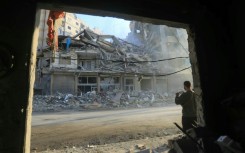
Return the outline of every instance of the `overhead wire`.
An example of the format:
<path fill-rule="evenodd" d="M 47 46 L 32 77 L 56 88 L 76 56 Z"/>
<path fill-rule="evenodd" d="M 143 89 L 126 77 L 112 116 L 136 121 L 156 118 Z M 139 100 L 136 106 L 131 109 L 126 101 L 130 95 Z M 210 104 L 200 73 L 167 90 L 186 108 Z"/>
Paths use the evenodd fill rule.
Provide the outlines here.
<path fill-rule="evenodd" d="M 97 61 L 101 60 L 104 61 L 108 61 L 122 63 L 147 63 L 151 62 L 149 63 L 159 62 L 172 60 L 177 59 L 185 59 L 190 57 L 174 57 L 172 58 L 163 59 L 157 60 L 152 60 L 146 61 L 148 60 L 144 61 L 130 61 L 124 60 L 126 61 L 120 60 L 110 60 L 106 59 L 92 58 L 72 58 L 68 60 L 84 60 Z M 60 59 L 60 57 L 37 57 L 40 58 L 49 58 L 56 59 Z M 65 59 L 67 58 L 63 58 L 61 59 Z"/>
<path fill-rule="evenodd" d="M 136 72 L 126 72 L 122 71 L 121 73 L 135 75 L 143 76 L 148 77 L 152 77 L 153 76 L 158 77 L 162 77 L 172 75 L 183 71 L 187 70 L 191 68 L 191 67 L 192 66 L 181 69 L 180 70 L 169 73 L 161 74 L 151 73 L 153 74 L 148 74 Z M 99 72 L 102 74 L 108 74 L 105 72 Z M 119 72 L 117 71 L 116 71 L 117 73 Z M 112 70 L 111 72 L 113 72 Z"/>
<path fill-rule="evenodd" d="M 160 77 L 172 75 L 183 71 L 191 68 L 191 66 L 189 67 L 187 67 L 177 71 L 165 74 L 162 74 L 152 75 L 150 76 L 155 76 Z M 146 74 L 146 76 L 147 76 L 147 75 Z"/>
<path fill-rule="evenodd" d="M 122 73 L 132 75 L 138 75 L 148 77 L 150 76 L 161 77 L 172 75 L 186 70 L 191 68 L 191 66 L 184 68 L 180 70 L 169 73 L 161 74 L 151 73 L 153 74 L 148 74 L 136 72 L 132 72 L 120 71 L 121 70 L 117 71 L 113 70 L 109 70 L 109 72 L 97 72 L 102 74 L 104 73 L 105 74 L 110 72 L 111 73 Z M 78 64 L 76 63 L 71 61 L 71 64 Z"/>

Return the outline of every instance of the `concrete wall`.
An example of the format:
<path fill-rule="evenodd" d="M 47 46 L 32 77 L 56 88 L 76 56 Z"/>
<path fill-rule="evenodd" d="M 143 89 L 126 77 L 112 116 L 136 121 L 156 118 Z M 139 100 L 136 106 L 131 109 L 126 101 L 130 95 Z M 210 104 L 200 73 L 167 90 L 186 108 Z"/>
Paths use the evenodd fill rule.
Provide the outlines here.
<path fill-rule="evenodd" d="M 73 94 L 77 91 L 74 90 L 76 89 L 75 84 L 76 86 L 75 80 L 76 80 L 74 75 L 60 74 L 53 74 L 52 77 L 51 85 L 52 90 L 52 94 L 55 94 L 56 92 L 65 93 L 69 93 Z"/>
<path fill-rule="evenodd" d="M 34 88 L 38 90 L 39 88 L 41 91 L 42 92 L 37 94 L 48 95 L 50 94 L 50 85 L 51 77 L 48 73 L 48 75 L 46 74 L 42 74 L 44 75 L 36 75 L 35 83 Z"/>
<path fill-rule="evenodd" d="M 142 79 L 140 82 L 141 86 L 141 90 L 147 91 L 148 90 L 152 90 L 152 81 L 149 77 L 149 79 Z"/>
<path fill-rule="evenodd" d="M 48 30 L 47 20 L 49 15 L 49 12 L 51 11 L 47 10 L 42 10 L 44 9 L 41 10 L 40 19 L 39 31 L 38 44 L 38 49 L 40 49 L 41 50 L 47 48 L 45 47 L 49 47 L 48 46 L 46 42 Z"/>
<path fill-rule="evenodd" d="M 82 24 L 78 18 L 77 19 L 74 13 L 70 13 L 66 12 L 65 18 L 63 19 L 64 23 L 62 29 L 63 30 L 68 34 L 71 36 L 72 36 L 80 32 L 81 30 L 81 24 Z M 70 28 L 70 29 L 68 28 L 69 26 Z"/>
<path fill-rule="evenodd" d="M 162 94 L 166 92 L 168 92 L 168 83 L 166 78 L 157 78 L 156 81 L 156 92 L 160 93 L 161 94 Z"/>
<path fill-rule="evenodd" d="M 73 69 L 77 69 L 77 55 L 74 50 L 71 50 L 67 53 L 63 53 L 55 52 L 54 57 L 54 61 L 51 65 L 51 68 L 64 68 Z M 69 63 L 68 61 L 66 62 L 70 64 L 61 64 L 60 61 L 62 57 L 70 57 L 70 61 Z"/>

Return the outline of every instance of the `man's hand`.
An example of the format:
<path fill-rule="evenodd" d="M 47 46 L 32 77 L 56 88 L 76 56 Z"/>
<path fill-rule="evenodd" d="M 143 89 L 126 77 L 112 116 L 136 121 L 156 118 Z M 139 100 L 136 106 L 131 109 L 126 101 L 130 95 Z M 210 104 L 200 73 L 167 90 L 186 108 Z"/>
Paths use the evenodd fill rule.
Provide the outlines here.
<path fill-rule="evenodd" d="M 176 97 L 178 97 L 185 92 L 181 91 L 176 93 Z"/>
<path fill-rule="evenodd" d="M 177 92 L 176 95 L 176 97 L 179 97 L 179 94 L 181 93 Z"/>

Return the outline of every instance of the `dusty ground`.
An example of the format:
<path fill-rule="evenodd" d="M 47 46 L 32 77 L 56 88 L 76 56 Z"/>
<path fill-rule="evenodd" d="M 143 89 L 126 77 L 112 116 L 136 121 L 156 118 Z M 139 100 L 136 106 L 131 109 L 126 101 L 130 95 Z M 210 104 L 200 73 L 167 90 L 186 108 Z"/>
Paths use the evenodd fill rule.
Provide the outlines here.
<path fill-rule="evenodd" d="M 166 147 L 167 139 L 180 132 L 178 130 L 173 124 L 174 121 L 180 124 L 181 114 L 181 108 L 178 106 L 169 106 L 167 107 L 134 109 L 126 110 L 78 112 L 64 112 L 44 114 L 33 114 L 32 131 L 32 143 L 31 148 L 33 152 L 57 152 L 107 152 L 126 152 L 134 149 L 135 145 L 139 143 L 145 144 L 148 148 L 155 147 Z"/>

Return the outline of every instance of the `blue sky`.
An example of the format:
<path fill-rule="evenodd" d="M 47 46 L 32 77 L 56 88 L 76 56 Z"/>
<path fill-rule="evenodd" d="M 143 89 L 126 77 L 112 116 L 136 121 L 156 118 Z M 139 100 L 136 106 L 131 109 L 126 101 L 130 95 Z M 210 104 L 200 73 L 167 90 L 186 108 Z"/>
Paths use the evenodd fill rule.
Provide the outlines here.
<path fill-rule="evenodd" d="M 117 37 L 124 39 L 130 31 L 129 26 L 130 21 L 129 21 L 122 19 L 109 17 L 91 16 L 92 15 L 77 14 L 77 17 L 84 21 L 92 30 L 94 27 L 99 29 L 104 33 L 102 34 L 114 35 Z"/>

